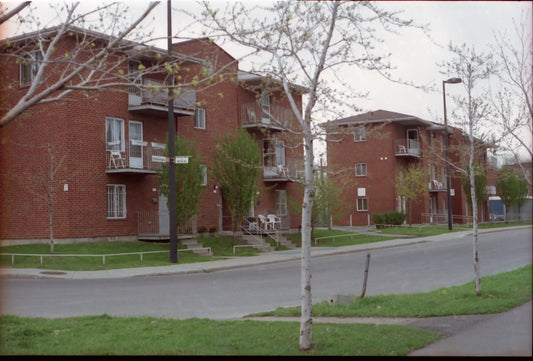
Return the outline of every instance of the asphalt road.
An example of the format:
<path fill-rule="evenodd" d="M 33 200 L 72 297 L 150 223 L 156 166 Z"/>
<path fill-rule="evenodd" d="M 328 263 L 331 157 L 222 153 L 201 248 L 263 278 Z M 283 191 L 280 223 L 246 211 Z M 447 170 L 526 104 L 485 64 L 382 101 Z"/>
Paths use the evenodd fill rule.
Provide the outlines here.
<path fill-rule="evenodd" d="M 293 306 L 299 304 L 300 286 L 300 265 L 299 260 L 281 263 L 207 273 L 138 277 L 117 279 L 2 279 L 1 313 L 37 317 L 65 317 L 106 313 L 113 316 L 147 316 L 177 318 L 196 317 L 218 319 L 227 319 L 239 317 L 255 312 L 270 310 L 280 306 Z M 461 284 L 473 280 L 472 253 L 472 241 L 470 236 L 449 240 L 423 243 L 375 250 L 371 251 L 370 269 L 366 294 L 408 293 L 428 291 L 437 288 Z M 361 290 L 366 252 L 355 252 L 345 254 L 312 258 L 313 302 L 327 299 L 334 294 L 359 294 Z M 487 275 L 511 270 L 532 262 L 532 239 L 531 228 L 481 234 L 479 244 L 481 275 Z"/>

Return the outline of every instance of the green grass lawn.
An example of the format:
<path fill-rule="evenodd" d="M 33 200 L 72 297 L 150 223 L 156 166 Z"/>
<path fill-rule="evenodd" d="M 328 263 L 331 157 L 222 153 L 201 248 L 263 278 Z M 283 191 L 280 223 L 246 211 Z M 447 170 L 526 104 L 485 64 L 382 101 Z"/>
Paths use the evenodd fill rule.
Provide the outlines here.
<path fill-rule="evenodd" d="M 397 235 L 429 236 L 437 235 L 450 232 L 447 225 L 438 226 L 428 225 L 412 225 L 410 228 L 407 224 L 402 226 L 388 227 L 382 229 L 376 230 L 376 234 Z M 527 225 L 531 226 L 531 222 L 511 222 L 507 223 L 500 222 L 496 223 L 479 224 L 478 229 L 487 229 L 505 227 L 510 227 Z M 455 232 L 472 230 L 472 226 L 468 225 L 462 225 L 454 224 L 451 232 Z"/>
<path fill-rule="evenodd" d="M 356 301 L 348 305 L 334 304 L 324 301 L 313 305 L 313 316 L 345 317 L 362 316 L 366 317 L 375 316 L 398 317 L 426 317 L 473 314 L 497 313 L 505 311 L 531 300 L 532 296 L 532 266 L 529 265 L 506 273 L 482 277 L 482 296 L 476 296 L 474 282 L 452 287 L 438 289 L 427 293 L 368 296 L 361 298 L 354 297 Z M 300 316 L 300 307 L 290 307 L 288 308 L 279 308 L 273 311 L 256 314 L 253 316 Z"/>
<path fill-rule="evenodd" d="M 105 315 L 60 319 L 26 318 L 11 316 L 1 316 L 2 334 L 1 347 L 3 355 L 275 355 L 372 355 L 391 356 L 406 355 L 409 351 L 419 348 L 440 338 L 438 334 L 406 326 L 357 324 L 313 324 L 313 350 L 301 353 L 298 348 L 299 322 L 219 321 L 203 319 L 178 320 L 142 317 L 133 318 L 111 317 Z"/>
<path fill-rule="evenodd" d="M 315 229 L 313 235 L 317 241 L 313 240 L 311 242 L 311 246 L 326 247 L 339 247 L 343 246 L 370 243 L 394 239 L 394 237 L 378 235 L 356 234 L 353 232 L 348 232 L 339 230 Z M 301 233 L 294 233 L 286 235 L 286 237 L 299 247 L 301 247 Z"/>
<path fill-rule="evenodd" d="M 142 264 L 139 255 L 106 256 L 104 265 L 102 257 L 76 257 L 58 256 L 62 254 L 93 255 L 113 254 L 137 252 L 169 251 L 169 243 L 133 241 L 135 242 L 106 242 L 75 244 L 56 244 L 54 248 L 57 257 L 43 257 L 43 264 L 40 263 L 40 257 L 32 256 L 15 256 L 15 263 L 12 265 L 12 257 L 6 255 L 0 256 L 0 266 L 15 268 L 34 268 L 79 271 L 84 270 L 103 270 L 125 268 L 171 265 L 169 252 L 149 254 L 143 254 Z M 231 238 L 214 237 L 212 238 L 200 238 L 199 242 L 205 247 L 211 247 L 214 257 L 196 255 L 191 251 L 178 251 L 178 264 L 212 261 L 233 255 Z M 49 254 L 49 244 L 44 244 L 5 246 L 0 248 L 0 253 L 43 254 Z M 260 252 L 250 247 L 243 247 L 236 250 L 236 256 L 247 256 L 256 255 Z M 179 245 L 180 250 L 185 249 Z"/>

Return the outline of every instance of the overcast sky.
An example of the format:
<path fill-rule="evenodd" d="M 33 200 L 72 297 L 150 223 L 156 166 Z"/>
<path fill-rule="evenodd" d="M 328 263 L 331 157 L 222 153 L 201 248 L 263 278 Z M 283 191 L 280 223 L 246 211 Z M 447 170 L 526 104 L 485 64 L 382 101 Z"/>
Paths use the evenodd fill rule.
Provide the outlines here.
<path fill-rule="evenodd" d="M 409 30 L 403 31 L 400 36 L 391 35 L 386 38 L 393 40 L 384 44 L 392 54 L 391 61 L 397 68 L 394 75 L 419 84 L 435 84 L 439 92 L 428 93 L 387 81 L 377 74 L 365 74 L 362 82 L 360 77 L 357 82 L 364 85 L 360 91 L 370 91 L 369 99 L 354 99 L 355 106 L 368 110 L 384 109 L 413 115 L 430 120 L 442 122 L 443 116 L 442 81 L 445 77 L 439 73 L 439 67 L 435 64 L 450 58 L 451 54 L 447 49 L 448 43 L 474 45 L 479 51 L 488 50 L 487 44 L 494 43 L 494 32 L 506 32 L 513 36 L 513 19 L 519 20 L 523 13 L 531 19 L 526 23 L 531 24 L 532 5 L 530 1 L 390 1 L 382 1 L 379 5 L 385 9 L 402 10 L 405 18 L 410 18 L 421 24 L 429 24 L 431 30 L 430 34 L 434 42 L 430 41 L 421 31 Z M 447 85 L 447 92 L 451 93 L 464 90 L 463 85 Z M 238 49 L 224 44 L 225 49 L 231 54 L 238 58 Z M 173 0 L 174 8 L 191 2 Z M 164 16 L 166 9 L 166 3 L 157 10 Z M 246 71 L 247 62 L 241 62 L 241 68 Z M 347 69 L 346 76 L 350 76 L 353 70 Z M 174 29 L 178 29 L 181 24 L 173 24 Z M 175 20 L 180 18 L 174 15 Z"/>
<path fill-rule="evenodd" d="M 402 31 L 401 36 L 387 36 L 388 41 L 384 44 L 392 54 L 391 61 L 397 68 L 393 74 L 398 77 L 419 84 L 435 84 L 437 91 L 428 93 L 412 88 L 392 83 L 375 74 L 370 73 L 358 74 L 357 83 L 362 85 L 360 91 L 370 91 L 368 99 L 354 99 L 354 105 L 367 111 L 381 109 L 414 115 L 428 120 L 443 122 L 442 80 L 446 77 L 439 73 L 439 67 L 435 64 L 450 58 L 451 54 L 447 49 L 448 43 L 474 45 L 478 51 L 486 51 L 488 43 L 494 43 L 494 32 L 506 32 L 510 36 L 514 35 L 513 20 L 519 21 L 523 14 L 529 17 L 528 23 L 531 27 L 532 2 L 527 1 L 383 1 L 378 3 L 383 9 L 402 10 L 404 18 L 410 18 L 421 24 L 429 24 L 432 42 L 420 31 L 408 30 Z M 162 1 L 154 11 L 156 20 L 150 24 L 160 36 L 166 36 L 166 1 Z M 173 30 L 176 31 L 189 25 L 178 12 L 173 11 Z M 192 0 L 172 0 L 173 8 L 195 8 Z M 238 47 L 222 44 L 225 49 L 236 58 L 240 56 Z M 447 85 L 447 94 L 464 91 L 463 85 Z M 127 3 L 143 9 L 148 1 L 136 0 Z M 96 1 L 83 0 L 82 4 L 85 8 L 93 6 Z M 250 71 L 251 64 L 241 61 L 241 69 Z M 36 3 L 47 9 L 49 1 L 40 0 Z M 355 70 L 345 69 L 346 77 L 353 75 Z M 448 104 L 449 113 L 454 104 Z M 264 4 L 269 0 L 262 0 Z"/>

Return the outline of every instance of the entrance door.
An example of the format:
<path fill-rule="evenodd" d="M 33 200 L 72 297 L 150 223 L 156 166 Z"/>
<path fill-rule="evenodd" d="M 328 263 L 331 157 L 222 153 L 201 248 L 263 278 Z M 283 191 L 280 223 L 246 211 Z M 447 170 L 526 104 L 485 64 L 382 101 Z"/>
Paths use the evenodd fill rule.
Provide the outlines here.
<path fill-rule="evenodd" d="M 270 97 L 268 93 L 264 92 L 263 92 L 261 96 L 261 100 L 262 118 L 262 123 L 265 124 L 270 124 L 270 118 L 271 120 L 270 113 L 271 109 L 270 108 Z"/>
<path fill-rule="evenodd" d="M 129 137 L 130 141 L 129 152 L 129 162 L 130 168 L 143 168 L 143 146 L 142 148 L 143 140 L 143 127 L 141 122 L 133 121 L 129 121 Z"/>
<path fill-rule="evenodd" d="M 418 131 L 415 129 L 410 129 L 408 130 L 407 131 L 408 153 L 418 155 L 420 154 L 420 149 L 418 137 Z"/>
<path fill-rule="evenodd" d="M 170 226 L 169 211 L 167 203 L 167 198 L 165 195 L 161 194 L 159 196 L 159 235 L 164 236 L 169 236 L 170 234 Z"/>

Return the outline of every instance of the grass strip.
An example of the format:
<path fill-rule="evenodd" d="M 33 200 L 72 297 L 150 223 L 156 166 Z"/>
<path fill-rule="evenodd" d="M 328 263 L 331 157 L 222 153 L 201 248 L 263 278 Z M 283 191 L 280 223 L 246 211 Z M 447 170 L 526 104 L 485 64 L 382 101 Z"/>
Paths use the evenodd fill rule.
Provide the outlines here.
<path fill-rule="evenodd" d="M 323 301 L 313 305 L 313 316 L 336 317 L 352 317 L 356 316 L 371 317 L 426 317 L 496 313 L 503 312 L 520 305 L 532 299 L 532 268 L 531 264 L 509 272 L 482 277 L 482 296 L 476 296 L 474 282 L 470 282 L 463 285 L 437 289 L 426 293 L 367 296 L 363 298 L 355 298 L 355 302 L 346 305 L 331 303 Z M 255 314 L 252 316 L 300 316 L 300 307 L 278 308 L 274 311 Z"/>

